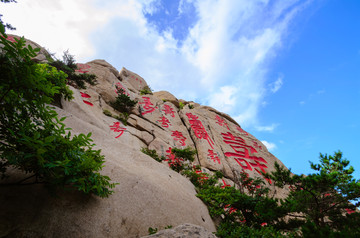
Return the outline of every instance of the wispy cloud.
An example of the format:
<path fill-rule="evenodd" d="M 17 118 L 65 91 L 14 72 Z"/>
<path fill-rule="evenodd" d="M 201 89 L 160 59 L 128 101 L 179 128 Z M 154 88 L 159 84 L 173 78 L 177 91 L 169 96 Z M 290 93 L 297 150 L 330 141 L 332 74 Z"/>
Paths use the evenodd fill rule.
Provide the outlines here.
<path fill-rule="evenodd" d="M 272 93 L 275 93 L 282 87 L 283 83 L 283 76 L 281 76 L 283 75 L 279 76 L 277 80 L 274 82 L 269 84 L 270 89 Z"/>
<path fill-rule="evenodd" d="M 264 140 L 262 141 L 261 141 L 267 148 L 269 151 L 274 151 L 277 147 L 275 143 L 272 143 Z"/>
<path fill-rule="evenodd" d="M 278 125 L 279 124 L 273 124 L 269 126 L 255 126 L 255 128 L 257 131 L 268 132 L 273 132 L 276 128 Z"/>
<path fill-rule="evenodd" d="M 292 0 L 293 1 L 237 0 L 220 1 L 212 0 L 180 0 L 174 17 L 185 16 L 190 10 L 195 17 L 184 18 L 187 27 L 180 28 L 172 25 L 174 21 L 170 21 L 160 29 L 155 20 L 151 22 L 146 15 L 169 11 L 163 6 L 161 1 L 143 0 L 111 0 L 106 2 L 95 0 L 79 0 L 49 1 L 34 0 L 20 2 L 16 4 L 6 4 L 4 20 L 16 26 L 19 34 L 23 35 L 56 52 L 60 53 L 67 49 L 81 61 L 103 58 L 119 69 L 123 66 L 143 76 L 155 90 L 168 90 L 179 98 L 197 101 L 228 113 L 245 126 L 259 126 L 258 113 L 266 95 L 268 82 L 266 73 L 270 63 L 282 46 L 290 25 L 295 18 L 310 1 Z M 282 84 L 281 76 L 271 87 L 272 92 L 279 90 Z"/>

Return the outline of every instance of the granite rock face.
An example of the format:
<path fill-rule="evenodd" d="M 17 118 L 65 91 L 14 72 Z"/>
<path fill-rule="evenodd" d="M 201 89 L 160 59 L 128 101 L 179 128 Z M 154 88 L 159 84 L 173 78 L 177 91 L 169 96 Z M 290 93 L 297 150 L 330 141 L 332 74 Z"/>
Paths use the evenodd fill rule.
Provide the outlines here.
<path fill-rule="evenodd" d="M 73 101 L 61 101 L 62 108 L 57 108 L 59 115 L 67 117 L 64 124 L 73 129 L 72 134 L 92 132 L 94 142 L 106 157 L 106 163 L 102 173 L 109 176 L 115 182 L 121 183 L 115 189 L 115 193 L 106 199 L 66 192 L 58 197 L 51 197 L 43 186 L 0 188 L 0 236 L 31 237 L 140 237 L 146 235 L 149 227 L 162 229 L 170 225 L 177 228 L 149 237 L 186 237 L 184 236 L 165 236 L 195 231 L 201 234 L 187 237 L 213 237 L 211 233 L 215 231 L 215 225 L 210 217 L 206 206 L 196 196 L 195 188 L 186 178 L 171 170 L 166 162 L 160 163 L 140 152 L 141 148 L 155 149 L 160 156 L 171 159 L 171 149 L 190 147 L 198 151 L 193 165 L 200 165 L 202 170 L 208 172 L 221 171 L 226 177 L 218 182 L 225 186 L 233 185 L 242 170 L 253 177 L 262 177 L 261 172 L 273 171 L 274 162 L 282 163 L 267 150 L 266 146 L 248 132 L 244 131 L 238 123 L 228 115 L 220 112 L 213 108 L 180 99 L 165 91 L 142 95 L 142 91 L 149 88 L 145 80 L 135 73 L 123 68 L 120 72 L 104 60 L 94 60 L 84 64 L 78 64 L 78 73 L 91 73 L 97 76 L 97 85 L 86 85 L 88 89 L 77 89 L 70 86 L 75 95 Z M 116 99 L 118 88 L 122 88 L 124 93 L 138 102 L 130 114 L 126 125 L 114 118 L 121 113 L 111 107 L 111 103 Z M 13 170 L 13 178 L 18 178 L 24 175 Z M 46 58 L 46 52 L 40 52 L 38 58 Z M 277 191 L 277 196 L 281 197 L 284 191 Z M 110 112 L 113 116 L 104 115 L 104 111 Z M 272 184 L 268 181 L 269 187 L 276 192 Z M 185 223 L 190 223 L 195 225 L 186 225 L 175 227 Z"/>
<path fill-rule="evenodd" d="M 167 229 L 160 231 L 158 233 L 151 235 L 142 237 L 145 238 L 216 238 L 216 236 L 212 233 L 203 228 L 203 227 L 190 224 L 184 224 L 179 226 L 172 229 Z"/>

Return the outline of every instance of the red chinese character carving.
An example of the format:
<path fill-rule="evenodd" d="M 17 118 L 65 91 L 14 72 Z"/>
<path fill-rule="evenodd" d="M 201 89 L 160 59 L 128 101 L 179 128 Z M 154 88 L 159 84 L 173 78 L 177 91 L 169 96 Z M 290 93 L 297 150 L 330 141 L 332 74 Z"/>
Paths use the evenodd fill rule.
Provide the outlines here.
<path fill-rule="evenodd" d="M 168 129 L 169 125 L 171 125 L 168 119 L 164 116 L 162 116 L 158 122 L 161 122 L 162 127 L 167 127 Z"/>
<path fill-rule="evenodd" d="M 227 185 L 224 179 L 222 179 L 223 185 L 222 184 L 221 188 L 230 187 L 232 186 L 228 184 Z"/>
<path fill-rule="evenodd" d="M 248 135 L 249 134 L 240 127 L 238 125 L 236 128 L 240 133 L 244 135 Z"/>
<path fill-rule="evenodd" d="M 262 146 L 261 146 L 255 141 L 253 141 L 253 146 L 259 149 L 260 150 L 262 150 Z"/>
<path fill-rule="evenodd" d="M 126 94 L 128 97 L 129 95 L 129 94 L 126 90 L 126 89 L 121 83 L 117 82 L 115 86 L 116 87 L 115 91 L 118 95 L 119 93 Z"/>
<path fill-rule="evenodd" d="M 84 69 L 88 69 L 92 67 L 86 64 L 84 64 L 78 63 L 77 66 L 77 70 L 76 68 L 75 72 L 84 73 L 86 73 L 90 71 Z"/>
<path fill-rule="evenodd" d="M 223 137 L 224 142 L 228 144 L 238 153 L 242 153 L 244 155 L 241 157 L 249 158 L 249 153 L 248 149 L 250 149 L 250 152 L 253 153 L 257 153 L 257 150 L 251 146 L 247 145 L 245 141 L 245 140 L 240 137 L 234 136 L 232 133 L 228 132 L 226 133 L 221 133 L 221 134 Z M 236 149 L 243 149 L 243 151 L 239 151 Z"/>
<path fill-rule="evenodd" d="M 174 140 L 180 141 L 178 142 L 183 146 L 187 145 L 185 143 L 186 137 L 184 137 L 182 133 L 178 131 L 172 131 L 172 135 L 170 135 L 174 137 Z"/>
<path fill-rule="evenodd" d="M 216 162 L 219 164 L 221 164 L 220 160 L 217 154 L 214 153 L 214 151 L 209 149 L 208 152 L 209 152 L 208 156 L 213 160 L 213 162 L 217 163 Z"/>
<path fill-rule="evenodd" d="M 236 152 L 224 152 L 225 156 L 231 157 L 235 157 L 234 159 L 244 170 L 248 170 L 252 171 L 254 167 L 254 169 L 257 173 L 262 174 L 262 172 L 266 172 L 265 170 L 267 161 L 261 157 L 259 157 L 249 154 L 256 153 L 257 153 L 256 149 L 246 144 L 245 140 L 240 137 L 236 137 L 229 132 L 227 133 L 220 133 L 223 137 L 223 141 L 227 144 L 231 145 L 229 146 Z M 270 184 L 272 183 L 270 179 L 266 179 Z M 251 160 L 250 162 L 246 160 L 247 159 Z M 260 168 L 261 172 L 259 170 Z M 250 149 L 250 153 L 249 152 Z"/>
<path fill-rule="evenodd" d="M 139 102 L 139 104 L 144 104 L 143 108 L 145 111 L 140 113 L 143 115 L 145 115 L 145 114 L 153 112 L 156 108 L 152 106 L 154 105 L 151 102 L 149 97 L 142 97 L 144 101 L 145 102 Z"/>
<path fill-rule="evenodd" d="M 16 39 L 18 39 L 12 36 L 9 36 L 6 38 L 2 36 L 2 38 L 4 38 L 9 41 L 15 43 L 16 43 Z"/>
<path fill-rule="evenodd" d="M 346 212 L 349 214 L 355 213 L 357 211 L 347 208 L 345 208 Z"/>
<path fill-rule="evenodd" d="M 166 116 L 167 115 L 169 114 L 173 117 L 175 117 L 175 114 L 173 113 L 175 113 L 171 107 L 171 106 L 165 104 L 164 106 L 164 110 L 163 110 Z"/>
<path fill-rule="evenodd" d="M 172 153 L 172 149 L 170 146 L 168 150 L 166 150 L 167 155 L 165 156 L 169 158 L 164 160 L 165 161 L 167 161 L 169 165 L 169 167 L 172 166 L 177 166 L 181 164 L 184 160 L 180 158 L 175 157 L 175 154 Z"/>
<path fill-rule="evenodd" d="M 234 158 L 234 160 L 243 168 L 241 169 L 248 170 L 252 171 L 252 168 L 248 161 L 247 161 L 244 159 L 238 158 Z M 245 163 L 245 165 L 243 164 L 241 163 Z"/>
<path fill-rule="evenodd" d="M 85 100 L 83 100 L 84 103 L 89 105 L 92 106 L 94 105 L 90 102 Z"/>
<path fill-rule="evenodd" d="M 92 97 L 88 94 L 81 92 L 80 91 L 81 97 L 87 98 L 91 98 Z"/>
<path fill-rule="evenodd" d="M 230 215 L 231 214 L 237 211 L 237 209 L 232 207 L 230 207 L 229 208 L 230 204 L 226 204 L 228 205 L 225 205 L 224 209 L 227 213 L 228 211 Z"/>
<path fill-rule="evenodd" d="M 225 126 L 229 131 L 229 128 L 227 124 L 224 119 L 223 120 L 220 116 L 216 115 L 215 120 L 216 118 L 217 122 L 215 122 L 221 126 Z"/>
<path fill-rule="evenodd" d="M 207 180 L 208 178 L 205 173 L 202 172 L 201 169 L 196 168 L 195 171 L 195 173 L 200 175 L 200 179 L 199 177 L 200 181 L 200 183 L 201 183 L 205 182 L 201 180 Z"/>
<path fill-rule="evenodd" d="M 114 138 L 119 138 L 124 132 L 126 129 L 127 128 L 123 128 L 120 126 L 120 122 L 114 122 L 114 124 L 110 126 L 110 129 L 115 132 L 120 132 L 120 134 L 116 137 Z"/>
<path fill-rule="evenodd" d="M 213 145 L 214 143 L 209 136 L 202 123 L 199 119 L 198 121 L 198 117 L 190 113 L 186 113 L 186 115 L 189 119 L 189 123 L 191 124 L 191 128 L 192 128 L 197 138 L 202 139 L 206 139 L 208 142 L 211 148 L 213 149 L 212 143 Z"/>

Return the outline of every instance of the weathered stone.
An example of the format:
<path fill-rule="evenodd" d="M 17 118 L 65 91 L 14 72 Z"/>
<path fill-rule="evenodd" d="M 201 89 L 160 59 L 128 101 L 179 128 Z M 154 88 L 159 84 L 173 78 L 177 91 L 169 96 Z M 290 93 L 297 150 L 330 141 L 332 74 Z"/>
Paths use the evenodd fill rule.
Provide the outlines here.
<path fill-rule="evenodd" d="M 220 170 L 226 177 L 218 181 L 224 186 L 235 186 L 241 172 L 246 172 L 252 177 L 262 177 L 261 172 L 271 172 L 274 168 L 274 162 L 282 163 L 268 151 L 266 147 L 251 134 L 243 130 L 237 122 L 228 115 L 213 108 L 180 99 L 165 91 L 156 92 L 152 95 L 140 95 L 140 91 L 148 86 L 144 79 L 138 75 L 124 68 L 119 72 L 105 60 L 96 60 L 83 64 L 78 64 L 78 73 L 91 73 L 97 75 L 97 85 L 86 84 L 87 89 L 70 88 L 74 93 L 74 99 L 70 101 L 61 100 L 62 109 L 56 109 L 61 116 L 66 116 L 65 124 L 73 129 L 73 134 L 86 133 L 91 132 L 96 148 L 101 149 L 106 161 L 103 174 L 107 175 L 115 182 L 119 182 L 114 194 L 106 199 L 82 195 L 76 192 L 64 192 L 58 197 L 50 197 L 42 185 L 28 186 L 21 186 L 14 188 L 2 187 L 0 191 L 0 211 L 5 215 L 0 217 L 0 237 L 137 237 L 146 235 L 149 227 L 162 228 L 169 225 L 176 226 L 184 223 L 191 223 L 204 227 L 211 232 L 215 231 L 215 226 L 209 215 L 206 207 L 195 195 L 195 189 L 187 179 L 171 170 L 166 162 L 160 163 L 141 152 L 141 148 L 155 149 L 159 155 L 169 159 L 172 148 L 183 148 L 190 147 L 198 151 L 193 165 L 201 165 L 199 172 L 212 174 Z M 126 124 L 115 118 L 121 113 L 111 107 L 117 96 L 117 88 L 122 88 L 125 94 L 138 102 L 130 114 Z M 161 231 L 155 237 L 213 237 L 211 233 L 206 233 L 203 228 L 185 224 L 172 230 Z M 12 171 L 12 179 L 21 179 L 22 174 L 17 171 Z M 287 191 L 278 189 L 276 197 L 282 197 Z M 43 61 L 47 51 L 37 55 L 38 60 Z M 41 47 L 34 43 L 28 42 L 36 47 Z M 181 109 L 180 102 L 186 106 Z M 272 184 L 271 191 L 276 192 Z"/>
<path fill-rule="evenodd" d="M 211 232 L 200 226 L 195 225 L 191 224 L 183 224 L 172 229 L 168 229 L 162 230 L 152 235 L 142 237 L 144 238 L 216 238 L 216 236 Z"/>
<path fill-rule="evenodd" d="M 93 86 L 88 84 L 87 85 L 88 88 L 92 89 L 98 93 L 104 101 L 108 104 L 115 101 L 117 95 L 116 91 L 116 86 L 124 88 L 125 92 L 129 94 L 130 97 L 134 98 L 131 92 L 128 91 L 126 87 L 124 87 L 114 73 L 112 67 L 108 66 L 106 62 L 101 61 L 101 65 L 97 60 L 95 60 L 79 66 L 77 67 L 85 67 L 84 72 L 91 74 L 95 74 L 96 76 L 97 84 Z"/>
<path fill-rule="evenodd" d="M 179 107 L 179 102 L 177 98 L 173 95 L 170 93 L 166 91 L 157 91 L 159 92 L 154 92 L 153 95 L 164 101 L 166 101 L 170 102 L 176 106 L 178 109 Z"/>
<path fill-rule="evenodd" d="M 123 136 L 117 139 L 107 131 L 83 120 L 63 110 L 58 109 L 60 116 L 66 116 L 65 124 L 73 129 L 73 133 L 77 134 L 81 132 L 92 132 L 92 137 L 97 148 L 102 148 L 102 153 L 106 158 L 106 163 L 102 173 L 109 176 L 113 181 L 121 183 L 115 189 L 115 193 L 108 198 L 103 199 L 92 196 L 87 196 L 74 192 L 64 192 L 55 197 L 51 197 L 42 185 L 13 187 L 2 187 L 0 191 L 0 210 L 3 215 L 0 218 L 0 224 L 3 224 L 0 234 L 11 237 L 137 237 L 146 235 L 149 227 L 161 227 L 168 223 L 175 226 L 188 222 L 202 226 L 211 231 L 216 231 L 205 205 L 195 196 L 196 193 L 192 184 L 184 177 L 139 151 L 139 145 L 136 149 L 126 140 L 121 140 Z"/>
<path fill-rule="evenodd" d="M 130 71 L 123 67 L 120 72 L 120 77 L 121 77 L 123 82 L 126 82 L 129 83 L 138 93 L 139 91 L 147 87 L 148 89 L 149 87 L 144 79 L 137 74 Z"/>
<path fill-rule="evenodd" d="M 90 64 L 96 64 L 107 68 L 113 73 L 115 77 L 119 79 L 120 78 L 120 74 L 118 70 L 110 64 L 104 60 L 96 59 L 98 60 L 94 60 L 87 63 Z"/>
<path fill-rule="evenodd" d="M 37 48 L 41 50 L 35 54 L 37 55 L 32 59 L 36 62 L 42 63 L 46 63 L 48 62 L 47 58 L 51 57 L 47 50 L 43 47 L 36 43 L 30 40 L 25 38 L 26 42 L 26 47 L 30 45 L 33 49 L 35 49 Z M 10 41 L 15 42 L 15 40 L 20 38 L 20 36 L 15 35 L 11 34 L 7 34 L 8 38 L 6 38 Z"/>

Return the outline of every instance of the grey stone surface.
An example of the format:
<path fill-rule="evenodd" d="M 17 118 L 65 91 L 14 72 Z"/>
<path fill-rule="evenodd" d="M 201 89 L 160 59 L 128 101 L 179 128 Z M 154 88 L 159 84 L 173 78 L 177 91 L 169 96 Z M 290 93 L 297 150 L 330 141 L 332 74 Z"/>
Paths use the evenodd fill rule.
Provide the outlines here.
<path fill-rule="evenodd" d="M 214 238 L 218 237 L 213 234 L 213 233 L 208 231 L 204 228 L 203 227 L 191 224 L 182 224 L 182 225 L 175 227 L 175 228 L 162 230 L 152 235 L 141 237 L 144 238 Z"/>

